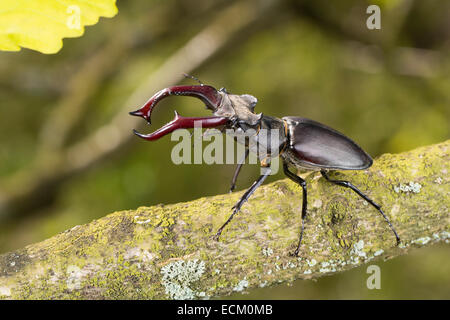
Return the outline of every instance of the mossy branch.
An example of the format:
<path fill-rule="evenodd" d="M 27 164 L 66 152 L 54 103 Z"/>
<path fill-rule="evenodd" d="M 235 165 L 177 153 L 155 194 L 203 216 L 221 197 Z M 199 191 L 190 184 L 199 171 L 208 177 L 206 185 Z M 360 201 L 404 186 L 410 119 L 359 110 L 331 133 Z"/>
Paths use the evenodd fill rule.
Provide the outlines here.
<path fill-rule="evenodd" d="M 306 175 L 309 191 L 309 210 L 300 258 L 290 256 L 296 245 L 300 223 L 301 201 L 301 188 L 286 179 L 262 186 L 225 230 L 219 243 L 210 238 L 229 215 L 231 208 L 243 192 L 203 198 L 185 203 L 147 207 L 114 213 L 85 225 L 72 228 L 45 241 L 0 256 L 0 297 L 26 299 L 64 299 L 68 298 L 89 299 L 127 299 L 206 298 L 297 279 L 309 279 L 344 271 L 380 257 L 389 258 L 406 253 L 411 247 L 424 246 L 440 241 L 449 242 L 450 228 L 449 209 L 450 205 L 449 188 L 450 140 L 443 143 L 420 148 L 401 154 L 386 154 L 377 159 L 369 170 L 361 171 L 334 172 L 331 176 L 351 181 L 382 206 L 402 238 L 402 244 L 397 248 L 395 238 L 380 214 L 351 191 L 328 183 L 317 172 Z"/>

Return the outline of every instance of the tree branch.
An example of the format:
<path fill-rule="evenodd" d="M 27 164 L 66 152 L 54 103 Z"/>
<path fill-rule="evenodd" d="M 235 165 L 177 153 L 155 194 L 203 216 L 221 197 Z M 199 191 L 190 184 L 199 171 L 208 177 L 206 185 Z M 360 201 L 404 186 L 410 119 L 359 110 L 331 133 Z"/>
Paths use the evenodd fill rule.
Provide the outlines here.
<path fill-rule="evenodd" d="M 410 248 L 426 246 L 439 241 L 449 242 L 450 230 L 449 207 L 450 140 L 442 143 L 399 154 L 386 154 L 377 159 L 368 171 L 333 172 L 332 177 L 351 181 L 382 206 L 402 238 L 402 244 L 397 248 L 394 236 L 379 213 L 349 190 L 328 183 L 317 173 L 307 174 L 309 206 L 304 239 L 299 258 L 289 256 L 296 245 L 300 223 L 301 201 L 301 188 L 285 179 L 261 187 L 224 231 L 220 242 L 212 241 L 211 236 L 230 214 L 232 206 L 243 192 L 203 198 L 190 202 L 141 208 L 114 213 L 85 225 L 74 227 L 47 240 L 0 256 L 0 297 L 24 299 L 63 299 L 68 298 L 91 299 L 131 299 L 202 298 L 226 295 L 236 291 L 271 285 L 300 278 L 309 279 L 347 270 L 381 257 L 387 259 L 406 253 Z"/>

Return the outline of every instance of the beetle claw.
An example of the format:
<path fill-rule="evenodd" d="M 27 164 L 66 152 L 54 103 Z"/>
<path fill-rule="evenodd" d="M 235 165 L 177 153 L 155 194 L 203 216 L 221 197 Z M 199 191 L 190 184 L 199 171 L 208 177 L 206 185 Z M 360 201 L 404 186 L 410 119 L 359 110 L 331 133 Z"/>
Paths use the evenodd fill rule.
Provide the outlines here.
<path fill-rule="evenodd" d="M 141 111 L 140 110 L 136 110 L 136 111 L 129 112 L 130 115 L 135 116 L 141 116 L 143 115 Z"/>
<path fill-rule="evenodd" d="M 133 133 L 137 136 L 141 138 L 145 138 L 145 135 L 140 133 L 135 129 L 133 129 Z"/>
<path fill-rule="evenodd" d="M 163 99 L 167 97 L 172 95 L 181 96 L 190 96 L 195 97 L 203 101 L 209 110 L 216 111 L 220 104 L 222 99 L 221 95 L 214 87 L 205 85 L 201 85 L 187 86 L 175 86 L 166 88 L 158 92 L 147 101 L 144 106 L 137 110 L 129 113 L 130 115 L 143 117 L 145 119 L 150 123 L 151 114 L 156 105 Z"/>
<path fill-rule="evenodd" d="M 170 122 L 165 125 L 159 129 L 150 134 L 145 134 L 145 135 L 133 130 L 134 134 L 143 139 L 150 141 L 156 140 L 178 129 L 188 129 L 195 128 L 198 123 L 201 127 L 206 128 L 210 128 L 222 126 L 228 124 L 228 119 L 224 117 L 181 117 L 175 110 L 175 118 Z"/>
<path fill-rule="evenodd" d="M 151 124 L 151 120 L 149 116 L 145 115 L 141 110 L 142 109 L 138 109 L 138 110 L 131 112 L 129 112 L 130 115 L 135 116 L 143 117 L 148 123 L 149 124 Z"/>

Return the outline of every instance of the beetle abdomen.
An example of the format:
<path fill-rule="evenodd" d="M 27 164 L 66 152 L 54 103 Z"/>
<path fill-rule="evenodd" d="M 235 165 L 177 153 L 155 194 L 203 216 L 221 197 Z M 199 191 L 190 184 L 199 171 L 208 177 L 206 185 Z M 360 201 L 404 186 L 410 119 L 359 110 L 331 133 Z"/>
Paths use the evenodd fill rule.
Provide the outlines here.
<path fill-rule="evenodd" d="M 339 169 L 342 170 L 360 170 L 368 168 L 372 165 L 372 158 L 353 141 L 349 138 L 333 129 L 315 121 L 309 119 L 296 117 L 286 117 L 281 118 L 287 122 L 290 139 L 290 150 L 294 155 L 296 159 L 295 164 L 307 168 Z"/>

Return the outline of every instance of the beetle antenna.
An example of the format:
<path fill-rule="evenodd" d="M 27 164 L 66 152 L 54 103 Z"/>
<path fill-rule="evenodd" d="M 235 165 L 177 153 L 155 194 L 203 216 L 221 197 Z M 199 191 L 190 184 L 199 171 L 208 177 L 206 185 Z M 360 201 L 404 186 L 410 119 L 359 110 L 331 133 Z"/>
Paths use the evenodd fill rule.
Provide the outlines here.
<path fill-rule="evenodd" d="M 192 75 L 185 73 L 183 73 L 184 77 L 187 78 L 191 79 L 197 82 L 201 85 L 203 86 L 205 84 L 198 79 L 198 78 Z"/>

